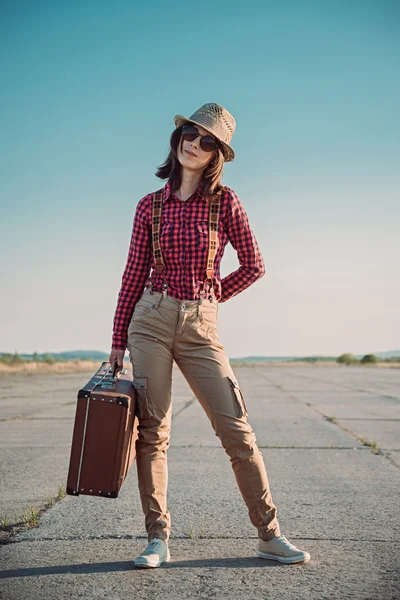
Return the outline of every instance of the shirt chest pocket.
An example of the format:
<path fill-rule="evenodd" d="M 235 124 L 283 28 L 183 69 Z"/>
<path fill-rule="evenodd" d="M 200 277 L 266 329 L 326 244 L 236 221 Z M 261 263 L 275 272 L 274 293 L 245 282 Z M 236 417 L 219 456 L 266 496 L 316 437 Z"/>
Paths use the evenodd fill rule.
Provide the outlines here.
<path fill-rule="evenodd" d="M 195 241 L 194 239 L 196 245 L 199 249 L 203 249 L 208 248 L 209 230 L 209 226 L 208 221 L 197 221 L 194 225 L 194 231 Z"/>
<path fill-rule="evenodd" d="M 173 223 L 170 221 L 164 221 L 166 222 L 162 223 L 160 231 L 160 237 L 167 235 L 172 232 L 173 228 Z"/>
<path fill-rule="evenodd" d="M 196 242 L 199 248 L 208 250 L 209 242 L 209 221 L 198 221 L 195 225 Z M 218 226 L 218 230 L 216 238 L 216 247 L 213 249 L 217 249 L 221 245 L 222 241 L 222 224 L 220 220 Z"/>
<path fill-rule="evenodd" d="M 162 251 L 167 250 L 173 246 L 173 239 L 174 227 L 173 222 L 169 221 L 165 221 L 160 228 L 160 243 Z"/>

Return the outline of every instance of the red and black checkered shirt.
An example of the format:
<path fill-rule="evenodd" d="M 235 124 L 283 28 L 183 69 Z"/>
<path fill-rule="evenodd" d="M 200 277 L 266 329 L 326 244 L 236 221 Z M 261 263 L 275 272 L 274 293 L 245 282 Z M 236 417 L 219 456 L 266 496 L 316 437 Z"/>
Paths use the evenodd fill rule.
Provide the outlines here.
<path fill-rule="evenodd" d="M 180 300 L 191 300 L 198 299 L 201 286 L 206 277 L 205 272 L 208 253 L 208 203 L 202 192 L 203 187 L 202 183 L 187 201 L 179 200 L 171 190 L 169 181 L 164 187 L 160 236 L 161 247 L 165 266 L 162 274 L 152 273 L 153 291 L 161 292 L 164 274 L 168 285 L 168 295 Z M 265 274 L 265 265 L 256 239 L 252 230 L 245 210 L 239 198 L 231 188 L 224 187 L 220 202 L 220 211 L 218 235 L 219 243 L 214 263 L 213 286 L 216 300 L 221 303 L 240 293 Z M 127 342 L 127 330 L 136 304 L 143 292 L 151 271 L 155 266 L 152 254 L 151 226 L 153 193 L 150 193 L 140 200 L 136 208 L 129 251 L 115 313 L 112 345 L 113 349 L 125 350 Z M 240 268 L 220 280 L 220 265 L 225 247 L 229 241 L 237 252 Z"/>

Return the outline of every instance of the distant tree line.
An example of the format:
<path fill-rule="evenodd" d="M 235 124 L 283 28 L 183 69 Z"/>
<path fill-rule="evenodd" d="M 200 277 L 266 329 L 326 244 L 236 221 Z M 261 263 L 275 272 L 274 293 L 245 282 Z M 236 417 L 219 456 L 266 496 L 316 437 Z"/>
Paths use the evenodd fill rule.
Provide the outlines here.
<path fill-rule="evenodd" d="M 13 353 L 0 353 L 0 363 L 11 365 L 16 365 L 26 363 L 37 362 L 50 364 L 64 362 L 74 362 L 87 361 L 102 362 L 108 358 L 100 352 L 94 352 L 94 354 L 84 352 L 84 353 L 77 352 L 76 354 L 72 352 L 58 353 L 60 354 L 42 353 L 35 352 L 32 354 L 19 354 L 17 351 Z"/>
<path fill-rule="evenodd" d="M 304 362 L 308 363 L 325 362 L 336 362 L 340 364 L 350 365 L 353 364 L 363 364 L 386 363 L 400 363 L 400 357 L 395 356 L 387 358 L 382 358 L 372 354 L 366 354 L 361 358 L 357 358 L 354 354 L 346 353 L 338 357 L 332 356 L 310 356 L 290 359 L 288 362 Z"/>
<path fill-rule="evenodd" d="M 381 362 L 395 363 L 400 362 L 400 357 L 396 357 L 380 358 L 373 354 L 368 354 L 364 355 L 360 360 L 354 354 L 346 353 L 339 356 L 336 360 L 337 363 L 342 364 L 348 365 L 361 364 L 372 364 L 376 363 Z"/>
<path fill-rule="evenodd" d="M 380 358 L 373 354 L 366 354 L 360 359 L 351 353 L 346 353 L 336 357 L 330 357 L 312 356 L 294 359 L 293 360 L 315 363 L 316 362 L 331 362 L 335 361 L 340 364 L 350 365 L 363 364 L 373 364 L 381 362 L 390 363 L 400 363 L 400 357 L 396 357 Z M 15 365 L 30 362 L 40 362 L 49 364 L 53 364 L 57 362 L 65 362 L 71 360 L 59 356 L 55 356 L 49 353 L 38 354 L 36 351 L 28 358 L 20 355 L 17 351 L 12 354 L 8 353 L 0 354 L 0 362 L 9 365 Z M 79 360 L 89 360 L 94 361 L 101 360 L 97 357 L 86 357 Z"/>
<path fill-rule="evenodd" d="M 52 364 L 56 362 L 62 362 L 60 358 L 56 357 L 49 353 L 45 353 L 40 355 L 36 352 L 33 353 L 31 358 L 27 359 L 15 352 L 14 354 L 9 353 L 5 353 L 0 356 L 0 362 L 9 365 L 15 365 L 24 363 L 29 362 L 43 362 L 48 364 Z"/>

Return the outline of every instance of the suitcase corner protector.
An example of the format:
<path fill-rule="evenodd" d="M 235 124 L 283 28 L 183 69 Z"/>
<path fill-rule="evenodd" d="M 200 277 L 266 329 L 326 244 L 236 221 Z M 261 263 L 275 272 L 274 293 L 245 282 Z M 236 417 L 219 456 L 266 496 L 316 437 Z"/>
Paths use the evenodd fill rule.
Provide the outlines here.
<path fill-rule="evenodd" d="M 118 404 L 122 405 L 126 408 L 128 409 L 129 407 L 129 402 L 127 398 L 123 396 L 117 396 L 116 401 L 117 399 Z"/>
<path fill-rule="evenodd" d="M 79 496 L 79 492 L 75 489 L 67 486 L 66 491 L 67 494 L 75 496 Z"/>

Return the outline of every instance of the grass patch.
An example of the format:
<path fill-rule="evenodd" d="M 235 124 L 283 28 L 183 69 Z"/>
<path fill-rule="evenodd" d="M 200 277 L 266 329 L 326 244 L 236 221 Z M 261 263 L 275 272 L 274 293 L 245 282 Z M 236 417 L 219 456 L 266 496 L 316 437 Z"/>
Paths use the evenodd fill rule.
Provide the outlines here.
<path fill-rule="evenodd" d="M 25 524 L 27 528 L 37 527 L 40 523 L 40 516 L 41 512 L 40 508 L 31 505 L 28 509 L 24 511 L 22 519 L 23 523 Z"/>
<path fill-rule="evenodd" d="M 370 447 L 373 453 L 377 454 L 381 453 L 381 449 L 378 443 L 372 440 L 369 440 L 363 436 L 357 436 L 361 443 L 366 446 Z"/>
<path fill-rule="evenodd" d="M 40 517 L 47 510 L 52 507 L 66 496 L 65 485 L 58 485 L 57 493 L 53 496 L 47 496 L 40 507 L 31 505 L 25 510 L 23 514 L 12 519 L 9 519 L 5 514 L 0 520 L 0 545 L 3 544 L 9 543 L 12 535 L 18 533 L 23 530 L 32 528 L 40 525 Z"/>
<path fill-rule="evenodd" d="M 50 496 L 46 498 L 45 505 L 46 508 L 50 508 L 56 503 L 56 499 Z"/>
<path fill-rule="evenodd" d="M 58 487 L 57 498 L 58 501 L 62 499 L 66 496 L 66 491 L 64 486 L 63 485 L 59 485 Z"/>
<path fill-rule="evenodd" d="M 1 529 L 7 529 L 10 525 L 11 523 L 7 517 L 7 515 L 6 515 L 2 518 L 0 518 L 0 525 Z"/>

